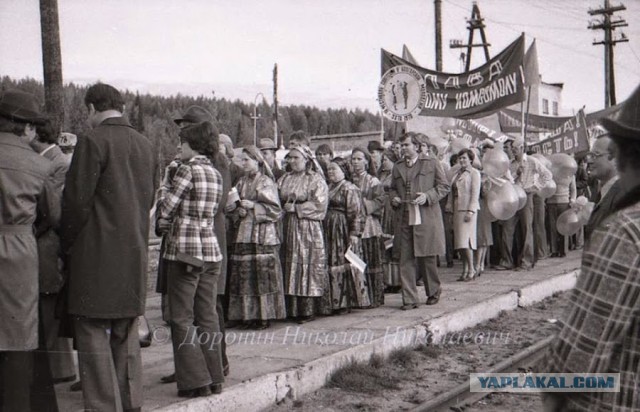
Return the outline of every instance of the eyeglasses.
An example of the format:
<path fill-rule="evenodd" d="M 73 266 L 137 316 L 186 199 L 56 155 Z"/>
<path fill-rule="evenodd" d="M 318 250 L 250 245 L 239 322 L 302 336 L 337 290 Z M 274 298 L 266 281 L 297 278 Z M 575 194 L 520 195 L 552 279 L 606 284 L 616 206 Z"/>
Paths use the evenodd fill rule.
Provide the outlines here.
<path fill-rule="evenodd" d="M 608 153 L 600 153 L 590 152 L 589 155 L 594 160 L 603 156 L 608 155 Z"/>

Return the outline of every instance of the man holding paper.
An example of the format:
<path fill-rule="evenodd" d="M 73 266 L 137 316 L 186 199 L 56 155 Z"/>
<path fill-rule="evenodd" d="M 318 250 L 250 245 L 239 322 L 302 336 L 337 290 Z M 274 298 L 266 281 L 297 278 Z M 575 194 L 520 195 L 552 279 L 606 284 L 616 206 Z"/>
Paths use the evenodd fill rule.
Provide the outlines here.
<path fill-rule="evenodd" d="M 443 167 L 439 161 L 430 157 L 419 157 L 418 148 L 420 144 L 416 134 L 409 132 L 400 138 L 403 159 L 395 164 L 392 173 L 392 182 L 390 193 L 392 206 L 397 209 L 393 251 L 399 254 L 403 302 L 402 310 L 417 308 L 419 300 L 416 284 L 417 276 L 424 280 L 428 306 L 438 303 L 441 291 L 435 258 L 445 252 L 444 228 L 439 201 L 449 193 L 450 188 Z"/>

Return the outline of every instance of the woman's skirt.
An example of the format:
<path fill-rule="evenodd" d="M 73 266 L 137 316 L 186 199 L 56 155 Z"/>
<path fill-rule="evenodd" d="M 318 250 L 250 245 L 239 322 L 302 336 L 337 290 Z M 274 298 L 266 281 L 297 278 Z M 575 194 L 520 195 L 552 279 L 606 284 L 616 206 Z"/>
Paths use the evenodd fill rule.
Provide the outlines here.
<path fill-rule="evenodd" d="M 454 249 L 471 249 L 475 250 L 477 247 L 477 213 L 470 214 L 470 220 L 467 222 L 463 221 L 467 213 L 466 211 L 456 211 L 453 215 L 454 241 Z"/>
<path fill-rule="evenodd" d="M 256 320 L 283 319 L 286 315 L 284 302 L 282 270 L 278 253 L 278 247 L 253 244 L 235 243 L 234 251 L 230 258 L 231 266 L 231 273 L 229 279 L 229 320 Z"/>
<path fill-rule="evenodd" d="M 383 237 L 373 237 L 361 240 L 362 246 L 362 256 L 367 265 L 365 272 L 368 285 L 369 298 L 371 303 L 371 307 L 377 307 L 384 304 L 385 277 L 383 264 L 385 251 Z"/>

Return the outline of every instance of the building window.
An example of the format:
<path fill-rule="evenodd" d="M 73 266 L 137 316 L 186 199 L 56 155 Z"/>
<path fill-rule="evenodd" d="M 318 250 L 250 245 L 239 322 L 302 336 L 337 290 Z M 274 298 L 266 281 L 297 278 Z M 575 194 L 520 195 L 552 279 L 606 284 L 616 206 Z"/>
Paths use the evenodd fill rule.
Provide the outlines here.
<path fill-rule="evenodd" d="M 542 109 L 543 114 L 549 114 L 549 101 L 546 99 L 542 99 Z"/>
<path fill-rule="evenodd" d="M 554 101 L 552 103 L 552 113 L 554 116 L 558 116 L 558 102 Z"/>

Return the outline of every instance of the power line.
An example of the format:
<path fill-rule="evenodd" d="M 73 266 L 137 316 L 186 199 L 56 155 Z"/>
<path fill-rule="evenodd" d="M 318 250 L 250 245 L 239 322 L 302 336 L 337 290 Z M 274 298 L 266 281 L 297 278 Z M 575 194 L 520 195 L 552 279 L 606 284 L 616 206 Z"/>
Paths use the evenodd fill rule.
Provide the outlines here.
<path fill-rule="evenodd" d="M 583 51 L 577 50 L 569 45 L 558 43 L 536 34 L 535 38 L 539 41 L 553 46 L 577 55 L 580 55 L 601 61 L 604 61 L 604 57 Z M 516 26 L 511 23 L 504 22 L 483 16 L 483 19 L 489 22 L 494 23 L 518 34 L 522 34 L 522 29 L 515 28 L 521 25 Z M 624 70 L 624 71 L 640 77 L 640 72 L 625 65 L 618 64 L 617 68 Z M 468 8 L 459 5 L 450 0 L 443 0 L 447 3 L 462 10 L 468 11 Z M 548 11 L 550 10 L 538 7 L 536 8 Z M 581 19 L 581 21 L 586 22 L 586 19 Z M 535 5 L 532 3 L 528 3 L 528 5 Z M 547 28 L 545 25 L 540 28 Z"/>
<path fill-rule="evenodd" d="M 627 44 L 632 53 L 635 57 L 638 62 L 640 62 L 640 57 L 636 53 L 634 49 L 631 45 L 632 44 L 628 42 Z"/>

